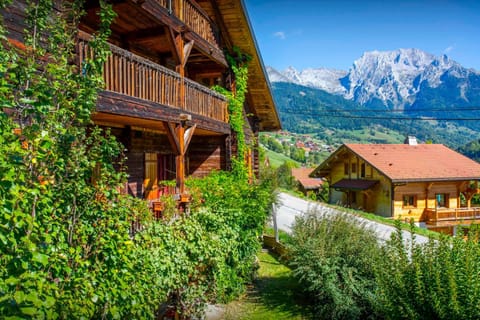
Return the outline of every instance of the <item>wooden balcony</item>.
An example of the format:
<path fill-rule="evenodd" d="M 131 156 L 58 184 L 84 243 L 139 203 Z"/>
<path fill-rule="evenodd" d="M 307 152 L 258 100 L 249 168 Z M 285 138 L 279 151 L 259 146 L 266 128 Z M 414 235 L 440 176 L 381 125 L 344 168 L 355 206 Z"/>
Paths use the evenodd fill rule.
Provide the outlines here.
<path fill-rule="evenodd" d="M 228 123 L 227 101 L 225 97 L 195 82 L 183 77 L 171 70 L 118 47 L 110 44 L 111 54 L 104 66 L 104 72 L 105 90 L 150 101 L 158 104 L 176 108 L 195 114 L 203 116 L 219 121 Z M 91 51 L 88 40 L 91 36 L 80 31 L 77 47 L 78 66 L 82 67 L 86 58 L 91 55 Z"/>
<path fill-rule="evenodd" d="M 211 45 L 218 49 L 219 48 L 218 33 L 218 29 L 214 23 L 213 23 L 208 15 L 195 1 L 189 0 L 155 0 L 159 5 L 167 9 L 172 14 L 176 16 L 180 20 L 192 31 L 196 33 Z"/>
<path fill-rule="evenodd" d="M 433 223 L 444 221 L 454 221 L 471 220 L 475 220 L 480 219 L 480 207 L 462 207 L 460 208 L 443 208 L 429 209 L 425 209 L 426 218 L 426 222 Z"/>

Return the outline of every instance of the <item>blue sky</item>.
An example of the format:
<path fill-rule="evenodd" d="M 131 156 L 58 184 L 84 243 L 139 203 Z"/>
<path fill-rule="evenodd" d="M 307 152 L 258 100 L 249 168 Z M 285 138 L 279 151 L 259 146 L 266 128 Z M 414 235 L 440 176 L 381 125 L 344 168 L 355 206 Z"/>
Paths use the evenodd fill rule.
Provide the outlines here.
<path fill-rule="evenodd" d="M 468 68 L 473 68 L 480 71 L 480 0 L 459 0 L 455 1 L 435 0 L 399 1 L 382 0 L 289 0 L 244 0 L 265 65 L 269 65 L 281 71 L 290 65 L 298 69 L 325 67 L 348 70 L 354 61 L 366 51 L 381 50 L 394 50 L 400 48 L 417 48 L 436 55 L 446 54 L 451 58 Z"/>

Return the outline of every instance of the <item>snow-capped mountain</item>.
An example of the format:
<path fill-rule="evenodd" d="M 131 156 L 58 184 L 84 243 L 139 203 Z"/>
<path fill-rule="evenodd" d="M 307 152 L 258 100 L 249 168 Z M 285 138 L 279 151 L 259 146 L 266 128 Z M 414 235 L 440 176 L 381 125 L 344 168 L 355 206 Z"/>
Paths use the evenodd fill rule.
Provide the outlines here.
<path fill-rule="evenodd" d="M 340 82 L 340 79 L 347 75 L 347 71 L 323 68 L 313 69 L 311 68 L 299 71 L 292 67 L 288 68 L 282 72 L 280 72 L 270 67 L 267 67 L 267 72 L 271 82 L 289 82 L 305 86 L 320 89 L 335 94 L 346 94 L 346 90 Z"/>
<path fill-rule="evenodd" d="M 269 67 L 267 71 L 272 82 L 289 82 L 323 90 L 333 94 L 341 95 L 347 99 L 353 100 L 363 105 L 368 105 L 379 102 L 390 108 L 401 109 L 413 106 L 419 96 L 424 96 L 421 91 L 428 91 L 432 96 L 432 90 L 448 104 L 448 99 L 454 98 L 455 103 L 463 102 L 468 103 L 473 96 L 476 100 L 480 95 L 480 73 L 474 70 L 465 68 L 445 55 L 438 57 L 417 49 L 397 49 L 399 50 L 381 52 L 377 51 L 367 52 L 354 62 L 349 71 L 334 70 L 322 68 L 297 71 L 291 66 L 281 73 Z"/>

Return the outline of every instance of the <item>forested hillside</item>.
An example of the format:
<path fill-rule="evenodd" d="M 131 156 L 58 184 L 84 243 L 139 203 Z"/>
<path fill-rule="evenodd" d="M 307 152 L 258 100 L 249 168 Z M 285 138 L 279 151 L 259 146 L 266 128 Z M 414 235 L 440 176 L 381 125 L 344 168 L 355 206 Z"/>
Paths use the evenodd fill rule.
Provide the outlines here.
<path fill-rule="evenodd" d="M 459 150 L 461 153 L 479 162 L 480 162 L 480 140 L 475 140 L 477 141 L 472 141 L 464 146 L 460 147 Z"/>
<path fill-rule="evenodd" d="M 393 135 L 401 137 L 408 135 L 414 135 L 421 141 L 444 144 L 452 148 L 456 149 L 472 141 L 480 138 L 480 131 L 477 124 L 471 121 L 462 123 L 453 121 L 417 120 L 421 116 L 417 113 L 401 113 L 388 110 L 382 105 L 366 108 L 339 96 L 330 94 L 324 91 L 289 83 L 277 82 L 272 84 L 275 97 L 284 129 L 296 133 L 308 133 L 315 134 L 318 138 L 335 144 L 347 141 L 382 143 L 390 143 L 382 134 Z M 361 136 L 358 132 L 365 132 L 370 134 Z M 468 117 L 468 110 L 461 114 Z M 445 108 L 443 103 L 437 108 Z"/>

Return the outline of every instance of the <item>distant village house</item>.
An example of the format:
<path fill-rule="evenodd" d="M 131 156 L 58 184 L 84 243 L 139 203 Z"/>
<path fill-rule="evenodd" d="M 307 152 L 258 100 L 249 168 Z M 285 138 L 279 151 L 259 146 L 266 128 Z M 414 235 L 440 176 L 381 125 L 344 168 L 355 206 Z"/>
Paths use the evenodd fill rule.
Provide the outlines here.
<path fill-rule="evenodd" d="M 322 189 L 322 186 L 324 182 L 323 179 L 317 178 L 311 178 L 310 175 L 314 169 L 310 168 L 292 168 L 292 176 L 298 184 L 299 190 L 305 194 L 303 195 L 309 196 L 312 194 L 319 195 Z"/>
<path fill-rule="evenodd" d="M 315 169 L 311 176 L 326 178 L 330 185 L 330 203 L 340 204 L 374 213 L 386 217 L 406 219 L 413 219 L 417 222 L 425 222 L 431 224 L 480 220 L 480 208 L 472 206 L 471 200 L 475 193 L 480 193 L 480 164 L 440 144 L 419 144 L 413 139 L 406 144 L 345 144 L 340 147 Z"/>

